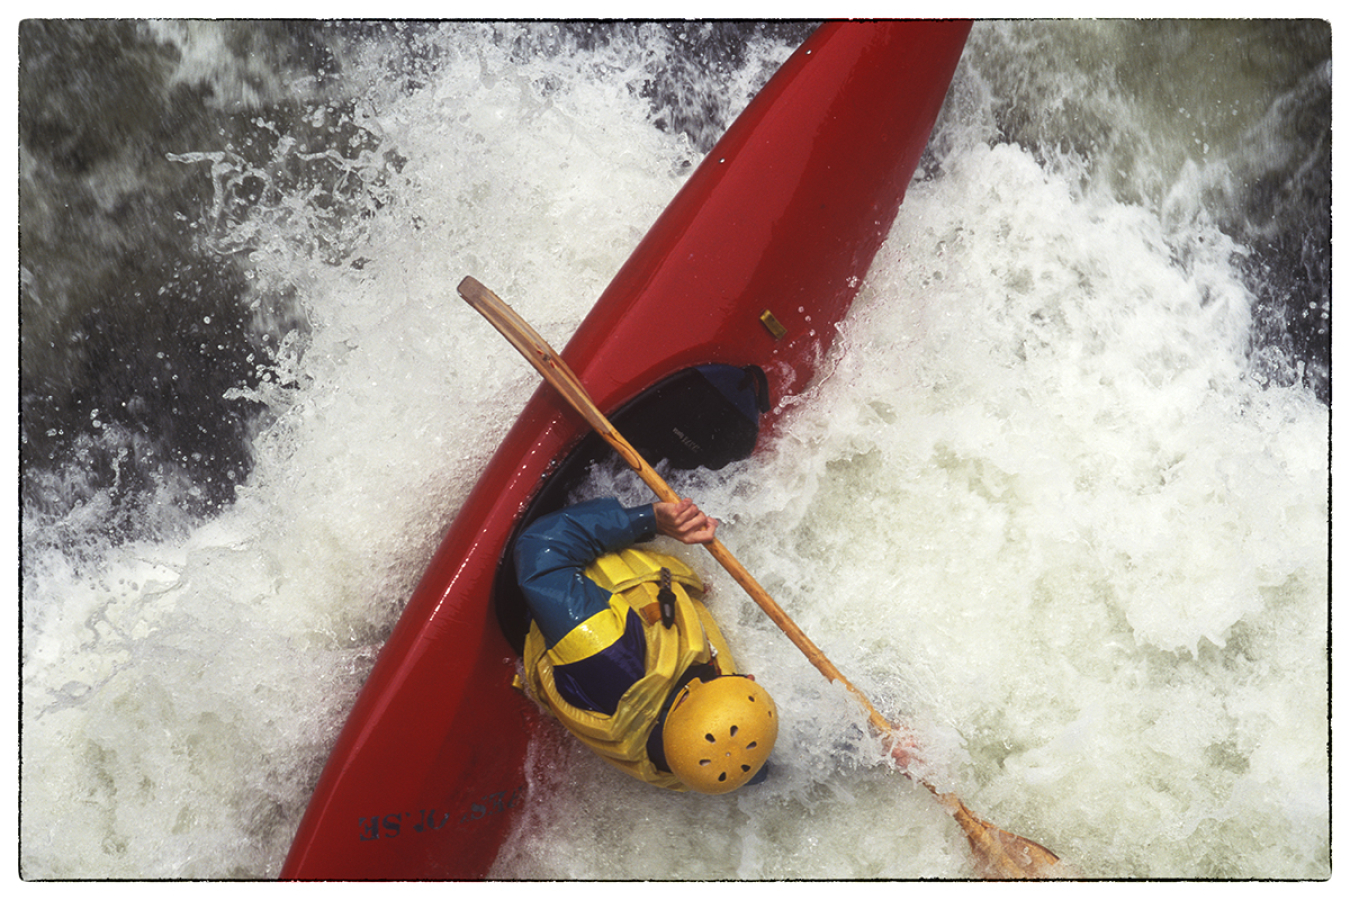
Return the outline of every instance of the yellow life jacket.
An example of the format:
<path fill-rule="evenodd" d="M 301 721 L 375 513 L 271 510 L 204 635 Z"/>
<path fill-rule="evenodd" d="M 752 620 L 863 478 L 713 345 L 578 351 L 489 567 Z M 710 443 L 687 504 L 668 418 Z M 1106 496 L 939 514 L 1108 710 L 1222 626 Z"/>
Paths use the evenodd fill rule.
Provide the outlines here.
<path fill-rule="evenodd" d="M 647 742 L 665 701 L 681 677 L 691 666 L 714 661 L 721 674 L 735 673 L 734 660 L 716 623 L 701 601 L 703 586 L 697 575 L 679 559 L 662 553 L 631 548 L 596 559 L 585 571 L 586 576 L 611 593 L 610 608 L 580 624 L 549 650 L 537 623 L 532 623 L 525 643 L 523 657 L 525 681 L 533 697 L 577 737 L 610 764 L 632 776 L 656 786 L 679 791 L 688 790 L 672 774 L 657 769 L 646 753 Z M 574 707 L 559 694 L 553 678 L 553 667 L 582 659 L 603 649 L 622 635 L 630 608 L 641 617 L 646 640 L 645 675 L 623 693 L 613 716 Z M 668 629 L 661 623 L 657 597 L 662 568 L 669 569 L 675 601 L 674 626 Z"/>

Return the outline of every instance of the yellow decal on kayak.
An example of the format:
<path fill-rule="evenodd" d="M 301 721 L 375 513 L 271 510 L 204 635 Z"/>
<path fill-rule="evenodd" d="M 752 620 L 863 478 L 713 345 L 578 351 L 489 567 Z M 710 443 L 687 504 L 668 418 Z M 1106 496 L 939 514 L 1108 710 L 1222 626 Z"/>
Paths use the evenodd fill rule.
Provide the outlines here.
<path fill-rule="evenodd" d="M 766 309 L 760 314 L 760 321 L 773 337 L 776 340 L 781 340 L 787 333 L 787 329 L 781 324 L 770 310 Z"/>

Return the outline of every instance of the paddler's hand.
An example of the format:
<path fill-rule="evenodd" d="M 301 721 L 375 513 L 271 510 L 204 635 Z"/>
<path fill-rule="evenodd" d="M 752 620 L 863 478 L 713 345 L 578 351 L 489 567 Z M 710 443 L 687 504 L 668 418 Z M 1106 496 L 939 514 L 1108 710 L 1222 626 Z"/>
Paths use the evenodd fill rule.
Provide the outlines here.
<path fill-rule="evenodd" d="M 897 726 L 888 737 L 890 754 L 896 764 L 901 771 L 907 771 L 919 761 L 915 739 L 908 731 Z"/>
<path fill-rule="evenodd" d="M 657 529 L 660 533 L 674 538 L 686 544 L 709 544 L 714 538 L 717 522 L 702 512 L 688 497 L 677 503 L 656 502 L 654 507 Z"/>

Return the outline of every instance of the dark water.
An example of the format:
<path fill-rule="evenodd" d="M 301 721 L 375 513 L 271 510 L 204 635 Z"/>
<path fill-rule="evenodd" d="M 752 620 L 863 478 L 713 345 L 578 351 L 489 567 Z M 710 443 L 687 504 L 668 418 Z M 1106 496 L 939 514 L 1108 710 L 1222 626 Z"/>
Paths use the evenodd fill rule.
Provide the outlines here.
<path fill-rule="evenodd" d="M 75 553 L 87 538 L 116 540 L 180 528 L 227 505 L 251 468 L 250 440 L 260 426 L 258 404 L 228 392 L 255 389 L 268 375 L 278 344 L 288 336 L 304 340 L 307 316 L 284 287 L 262 292 L 249 283 L 246 260 L 255 239 L 234 237 L 222 244 L 220 232 L 263 201 L 305 191 L 326 214 L 357 219 L 380 205 L 385 176 L 397 178 L 401 157 L 350 118 L 366 84 L 348 79 L 344 62 L 368 43 L 406 47 L 387 61 L 404 90 L 416 90 L 438 63 L 436 49 L 419 39 L 432 26 L 396 23 L 55 21 L 27 20 L 20 27 L 22 497 L 28 521 L 47 523 L 26 536 L 36 543 L 55 541 Z M 635 63 L 659 62 L 627 88 L 648 99 L 656 127 L 686 133 L 696 148 L 706 152 L 734 116 L 717 79 L 743 67 L 746 42 L 770 39 L 796 45 L 814 26 L 802 23 L 660 25 L 564 23 L 498 29 L 511 52 L 520 56 L 569 54 L 608 43 L 637 47 Z M 176 158 L 183 154 L 226 153 L 248 175 L 216 188 L 207 170 Z M 357 182 L 325 160 L 303 161 L 305 153 L 337 153 L 350 162 L 373 152 L 375 173 Z M 62 526 L 73 511 L 100 502 L 96 537 Z M 317 235 L 332 263 L 359 265 L 341 239 Z M 282 140 L 300 145 L 286 163 L 273 163 Z M 750 73 L 762 82 L 772 70 Z"/>

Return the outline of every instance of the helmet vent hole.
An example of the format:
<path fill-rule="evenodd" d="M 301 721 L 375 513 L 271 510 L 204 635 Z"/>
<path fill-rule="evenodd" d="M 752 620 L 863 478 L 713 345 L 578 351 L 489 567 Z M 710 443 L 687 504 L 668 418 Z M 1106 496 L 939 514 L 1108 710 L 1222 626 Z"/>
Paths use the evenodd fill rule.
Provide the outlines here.
<path fill-rule="evenodd" d="M 741 768 L 742 772 L 749 772 L 750 770 L 750 766 L 742 763 Z"/>
<path fill-rule="evenodd" d="M 747 745 L 746 749 L 753 749 L 757 747 L 757 741 L 752 741 Z"/>
<path fill-rule="evenodd" d="M 705 740 L 710 743 L 715 743 L 716 739 L 712 733 L 706 733 L 705 736 Z"/>
<path fill-rule="evenodd" d="M 730 736 L 735 737 L 738 731 L 738 726 L 732 725 L 730 728 Z"/>
<path fill-rule="evenodd" d="M 724 772 L 719 775 L 718 780 L 720 782 L 725 782 L 727 778 L 727 774 Z"/>
<path fill-rule="evenodd" d="M 698 762 L 700 766 L 706 766 L 711 763 L 711 759 L 702 759 Z"/>

